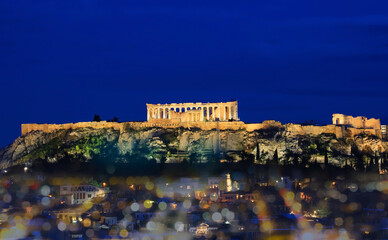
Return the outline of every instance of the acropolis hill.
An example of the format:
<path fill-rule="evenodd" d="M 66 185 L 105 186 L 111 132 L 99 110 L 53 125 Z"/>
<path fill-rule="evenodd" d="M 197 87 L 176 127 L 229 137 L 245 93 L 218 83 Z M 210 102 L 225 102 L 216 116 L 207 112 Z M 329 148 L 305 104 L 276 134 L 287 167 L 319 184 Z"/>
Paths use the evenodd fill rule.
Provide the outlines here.
<path fill-rule="evenodd" d="M 75 163 L 91 161 L 95 158 L 124 163 L 142 159 L 146 161 L 153 159 L 157 162 L 173 163 L 184 161 L 197 161 L 202 163 L 214 158 L 214 154 L 221 158 L 221 161 L 237 161 L 254 158 L 255 163 L 266 163 L 276 155 L 281 163 L 288 163 L 293 158 L 305 163 L 310 161 L 323 162 L 324 156 L 328 155 L 330 164 L 342 166 L 349 163 L 353 164 L 361 156 L 381 156 L 388 151 L 388 145 L 382 138 L 379 119 L 368 119 L 364 117 L 354 117 L 341 114 L 333 114 L 332 124 L 323 126 L 307 125 L 289 123 L 285 124 L 272 120 L 268 120 L 261 123 L 245 123 L 239 119 L 237 101 L 212 103 L 191 103 L 147 104 L 147 121 L 141 122 L 85 122 L 61 124 L 21 124 L 22 135 L 11 144 L 0 150 L 0 167 L 4 168 L 20 164 L 25 164 L 40 161 L 55 162 L 65 158 Z"/>
<path fill-rule="evenodd" d="M 261 123 L 245 123 L 239 120 L 238 113 L 238 101 L 230 102 L 208 103 L 196 102 L 198 103 L 182 103 L 160 104 L 147 104 L 147 122 L 121 122 L 123 123 L 100 121 L 102 122 L 85 122 L 61 124 L 21 124 L 21 134 L 24 135 L 32 131 L 37 131 L 50 132 L 63 129 L 89 128 L 98 129 L 110 128 L 121 131 L 126 128 L 138 129 L 155 127 L 166 128 L 198 128 L 204 130 L 220 129 L 221 130 L 243 130 L 251 132 L 256 130 L 282 126 L 282 123 L 272 120 L 268 120 Z M 340 114 L 333 114 L 333 124 L 324 126 L 304 125 L 291 123 L 283 125 L 290 134 L 295 135 L 318 135 L 323 133 L 334 134 L 337 138 L 348 137 L 363 133 L 381 137 L 380 119 L 368 119 L 364 117 L 353 117 Z"/>

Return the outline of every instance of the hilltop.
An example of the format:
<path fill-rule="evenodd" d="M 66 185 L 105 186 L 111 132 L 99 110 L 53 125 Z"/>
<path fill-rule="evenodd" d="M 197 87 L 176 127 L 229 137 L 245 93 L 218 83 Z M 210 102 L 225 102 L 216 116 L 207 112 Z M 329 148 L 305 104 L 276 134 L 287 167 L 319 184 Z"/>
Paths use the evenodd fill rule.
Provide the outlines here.
<path fill-rule="evenodd" d="M 210 128 L 204 129 L 193 127 L 188 128 L 182 127 L 165 128 L 156 126 L 152 127 L 134 127 L 130 124 L 122 124 L 120 128 L 108 127 L 101 128 L 83 127 L 60 129 L 53 129 L 49 131 L 39 130 L 32 130 L 19 137 L 11 144 L 0 150 L 0 167 L 4 169 L 14 166 L 33 166 L 38 164 L 48 166 L 55 166 L 66 161 L 66 166 L 74 167 L 81 163 L 98 164 L 134 164 L 140 166 L 145 163 L 156 164 L 160 163 L 164 164 L 185 162 L 190 163 L 223 162 L 246 162 L 258 164 L 271 164 L 308 166 L 312 164 L 331 165 L 339 167 L 349 166 L 359 170 L 374 167 L 383 172 L 387 164 L 388 143 L 375 135 L 362 133 L 341 137 L 329 132 L 310 130 L 328 127 L 304 126 L 292 124 L 283 125 L 278 122 L 271 121 L 263 123 L 261 127 L 253 130 L 248 130 L 241 127 L 233 129 L 219 128 Z"/>

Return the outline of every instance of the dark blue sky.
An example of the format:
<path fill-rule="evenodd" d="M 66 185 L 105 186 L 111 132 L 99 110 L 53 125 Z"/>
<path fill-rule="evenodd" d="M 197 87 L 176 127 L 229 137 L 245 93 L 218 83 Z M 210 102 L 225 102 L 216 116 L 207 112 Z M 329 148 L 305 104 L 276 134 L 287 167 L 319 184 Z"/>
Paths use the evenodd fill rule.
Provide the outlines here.
<path fill-rule="evenodd" d="M 267 119 L 274 119 L 283 122 L 303 122 L 307 120 L 314 120 L 320 123 L 330 123 L 333 112 L 382 118 L 382 122 L 388 123 L 387 101 L 388 83 L 388 1 L 334 0 L 316 1 L 312 0 L 212 1 L 132 1 L 68 0 L 32 1 L 0 0 L 0 78 L 1 84 L 0 147 L 12 142 L 20 133 L 20 123 L 60 123 L 92 120 L 95 113 L 106 119 L 116 116 L 123 121 L 146 120 L 146 102 L 155 103 L 197 101 L 227 101 L 236 98 L 239 102 L 239 117 L 247 122 L 260 122 Z"/>

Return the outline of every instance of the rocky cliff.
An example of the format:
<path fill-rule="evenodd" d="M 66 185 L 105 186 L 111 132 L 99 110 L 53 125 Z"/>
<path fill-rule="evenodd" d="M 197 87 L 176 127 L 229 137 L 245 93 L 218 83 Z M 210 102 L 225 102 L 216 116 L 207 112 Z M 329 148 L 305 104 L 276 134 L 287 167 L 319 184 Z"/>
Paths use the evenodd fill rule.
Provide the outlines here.
<path fill-rule="evenodd" d="M 168 162 L 178 162 L 186 160 L 192 162 L 208 162 L 216 156 L 221 161 L 234 161 L 249 160 L 258 163 L 266 163 L 277 160 L 279 164 L 298 163 L 308 164 L 312 162 L 324 163 L 325 159 L 331 164 L 339 166 L 350 165 L 354 167 L 361 157 L 365 166 L 373 159 L 384 159 L 388 150 L 388 143 L 372 135 L 358 135 L 347 138 L 338 138 L 333 134 L 324 133 L 316 135 L 303 135 L 295 134 L 295 131 L 287 131 L 287 125 L 278 125 L 253 131 L 247 131 L 242 129 L 234 130 L 202 130 L 198 128 L 161 128 L 155 127 L 136 129 L 128 127 L 124 129 L 105 128 L 101 129 L 88 128 L 62 129 L 49 132 L 39 131 L 32 131 L 18 138 L 11 144 L 0 150 L 0 167 L 5 168 L 22 164 L 33 164 L 36 160 L 51 162 L 56 162 L 68 157 L 74 161 L 92 161 L 96 158 L 102 158 L 106 161 L 119 162 L 128 162 L 138 158 L 144 161 Z"/>

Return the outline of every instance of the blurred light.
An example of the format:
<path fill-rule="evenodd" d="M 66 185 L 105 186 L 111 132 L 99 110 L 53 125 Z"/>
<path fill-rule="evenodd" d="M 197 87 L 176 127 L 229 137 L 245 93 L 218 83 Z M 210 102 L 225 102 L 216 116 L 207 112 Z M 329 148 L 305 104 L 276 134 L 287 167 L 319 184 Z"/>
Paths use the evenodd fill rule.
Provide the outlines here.
<path fill-rule="evenodd" d="M 163 211 L 166 210 L 167 206 L 167 204 L 166 203 L 162 201 L 162 203 L 161 201 L 158 205 L 158 208 Z"/>
<path fill-rule="evenodd" d="M 190 200 L 188 199 L 186 199 L 185 201 L 184 199 L 183 206 L 185 209 L 189 209 L 190 208 L 192 204 Z"/>
<path fill-rule="evenodd" d="M 184 224 L 181 222 L 179 221 L 175 223 L 174 227 L 177 232 L 181 232 L 184 231 Z"/>
<path fill-rule="evenodd" d="M 147 230 L 152 231 L 156 230 L 156 223 L 152 221 L 149 221 L 146 225 Z"/>
<path fill-rule="evenodd" d="M 44 196 L 48 196 L 50 193 L 50 187 L 46 185 L 43 185 L 40 190 L 41 194 Z"/>
<path fill-rule="evenodd" d="M 149 209 L 150 208 L 152 207 L 152 201 L 148 200 L 145 200 L 143 204 L 145 208 Z"/>
<path fill-rule="evenodd" d="M 222 216 L 221 213 L 217 212 L 216 212 L 212 214 L 212 220 L 216 222 L 220 222 L 222 220 Z"/>
<path fill-rule="evenodd" d="M 131 210 L 135 212 L 139 210 L 140 207 L 138 203 L 134 202 L 136 203 L 132 203 L 131 206 Z"/>
<path fill-rule="evenodd" d="M 43 197 L 41 201 L 42 205 L 46 207 L 50 205 L 50 198 L 46 197 Z"/>
<path fill-rule="evenodd" d="M 60 231 L 65 231 L 67 227 L 67 226 L 64 222 L 60 221 L 57 226 Z"/>

